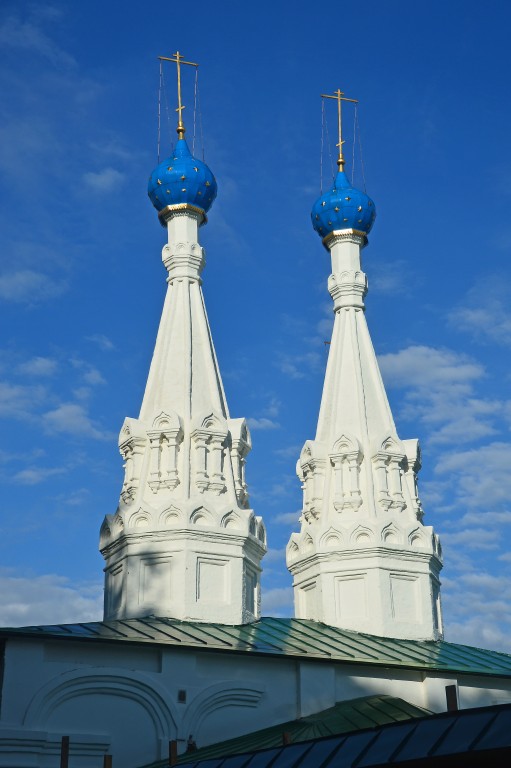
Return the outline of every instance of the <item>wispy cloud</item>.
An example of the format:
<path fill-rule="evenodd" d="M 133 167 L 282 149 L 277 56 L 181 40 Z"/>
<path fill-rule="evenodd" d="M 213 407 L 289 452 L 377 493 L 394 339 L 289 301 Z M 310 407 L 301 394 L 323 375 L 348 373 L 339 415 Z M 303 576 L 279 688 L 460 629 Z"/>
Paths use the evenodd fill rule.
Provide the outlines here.
<path fill-rule="evenodd" d="M 102 613 L 103 589 L 100 582 L 81 582 L 75 583 L 64 577 L 53 574 L 27 577 L 21 577 L 3 570 L 0 574 L 0 626 L 16 626 L 100 620 Z"/>
<path fill-rule="evenodd" d="M 509 294 L 511 287 L 507 282 L 500 277 L 496 276 L 479 281 L 477 285 L 467 293 L 464 302 L 449 313 L 448 318 L 451 325 L 459 330 L 470 333 L 475 340 L 482 342 L 491 342 L 506 346 L 511 346 L 511 312 L 509 308 Z"/>
<path fill-rule="evenodd" d="M 58 363 L 55 359 L 46 357 L 36 356 L 18 365 L 17 371 L 21 374 L 24 375 L 36 377 L 50 377 L 54 375 L 58 367 Z"/>
<path fill-rule="evenodd" d="M 314 351 L 310 351 L 303 354 L 296 355 L 282 354 L 276 363 L 279 370 L 293 379 L 300 379 L 305 377 L 311 373 L 320 370 L 322 365 L 323 359 L 322 355 L 318 352 Z"/>
<path fill-rule="evenodd" d="M 108 440 L 113 437 L 110 433 L 98 427 L 91 419 L 82 405 L 71 403 L 64 403 L 55 409 L 44 413 L 42 417 L 42 421 L 46 429 L 52 433 L 61 433 L 71 435 L 77 438 L 84 437 L 90 437 L 97 440 Z"/>
<path fill-rule="evenodd" d="M 94 335 L 87 336 L 86 340 L 91 342 L 95 344 L 103 351 L 112 351 L 115 347 L 114 343 L 104 334 L 92 334 Z"/>
<path fill-rule="evenodd" d="M 125 178 L 126 175 L 113 168 L 109 167 L 97 172 L 87 172 L 83 174 L 83 182 L 93 191 L 101 194 L 110 192 L 120 188 Z"/>
<path fill-rule="evenodd" d="M 5 49 L 10 49 L 38 54 L 56 67 L 76 67 L 76 59 L 56 44 L 54 40 L 43 30 L 41 22 L 44 20 L 39 13 L 38 24 L 34 17 L 23 21 L 19 16 L 13 15 L 6 18 L 0 26 L 0 45 Z"/>
<path fill-rule="evenodd" d="M 271 419 L 264 417 L 259 418 L 248 418 L 247 422 L 251 430 L 272 430 L 277 429 L 281 426 L 279 423 Z"/>
<path fill-rule="evenodd" d="M 25 269 L 0 275 L 0 300 L 19 303 L 37 304 L 59 296 L 67 290 L 67 282 L 64 280 L 57 280 L 37 271 L 29 269 Z"/>
<path fill-rule="evenodd" d="M 294 512 L 281 513 L 272 518 L 273 522 L 280 524 L 289 525 L 293 525 L 298 526 L 298 522 L 301 514 L 301 510 Z"/>
<path fill-rule="evenodd" d="M 39 467 L 30 467 L 13 474 L 12 481 L 18 484 L 31 486 L 39 484 L 57 475 L 66 473 L 68 469 L 64 467 L 55 467 L 51 468 Z"/>
<path fill-rule="evenodd" d="M 282 616 L 288 616 L 293 615 L 293 590 L 290 586 L 285 588 L 276 588 L 264 589 L 262 592 L 262 611 L 263 615 Z"/>
<path fill-rule="evenodd" d="M 470 449 L 453 451 L 440 456 L 435 467 L 436 475 L 447 480 L 443 493 L 451 497 L 462 510 L 476 510 L 475 514 L 481 522 L 486 519 L 486 514 L 506 514 L 508 509 L 500 510 L 498 505 L 508 505 L 511 498 L 511 444 L 501 441 L 495 441 L 490 443 Z M 488 524 L 497 522 L 496 517 L 492 520 L 488 517 Z M 504 522 L 503 516 L 499 522 Z"/>
<path fill-rule="evenodd" d="M 410 346 L 396 353 L 389 353 L 378 357 L 383 377 L 388 385 L 405 390 L 402 417 L 411 421 L 420 420 L 428 429 L 430 442 L 439 444 L 465 443 L 497 434 L 496 419 L 506 414 L 507 402 L 478 397 L 473 386 L 485 377 L 485 369 L 481 364 L 466 355 L 447 349 L 422 346 Z"/>
<path fill-rule="evenodd" d="M 46 397 L 46 390 L 40 386 L 27 386 L 4 381 L 0 383 L 0 415 L 8 417 L 21 418 L 27 418 L 34 410 Z"/>

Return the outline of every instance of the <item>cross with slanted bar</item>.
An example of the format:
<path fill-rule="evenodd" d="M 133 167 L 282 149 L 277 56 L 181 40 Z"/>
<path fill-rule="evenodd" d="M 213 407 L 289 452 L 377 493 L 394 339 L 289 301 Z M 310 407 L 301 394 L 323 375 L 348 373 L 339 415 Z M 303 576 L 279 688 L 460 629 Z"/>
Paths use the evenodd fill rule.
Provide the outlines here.
<path fill-rule="evenodd" d="M 342 147 L 344 143 L 342 136 L 342 110 L 341 106 L 343 101 L 358 103 L 358 100 L 348 98 L 344 97 L 344 93 L 339 89 L 332 95 L 321 94 L 321 98 L 333 99 L 337 100 L 338 108 L 338 132 L 339 142 L 337 145 L 339 148 L 339 156 L 337 162 L 340 171 L 342 171 L 345 163 Z"/>
<path fill-rule="evenodd" d="M 177 128 L 178 138 L 180 139 L 184 138 L 185 128 L 182 118 L 182 112 L 186 106 L 182 106 L 181 91 L 181 65 L 189 65 L 198 68 L 198 63 L 190 62 L 183 59 L 179 51 L 170 57 L 158 56 L 159 61 L 169 61 L 177 64 L 177 84 L 178 106 L 176 110 L 178 113 L 178 121 Z"/>

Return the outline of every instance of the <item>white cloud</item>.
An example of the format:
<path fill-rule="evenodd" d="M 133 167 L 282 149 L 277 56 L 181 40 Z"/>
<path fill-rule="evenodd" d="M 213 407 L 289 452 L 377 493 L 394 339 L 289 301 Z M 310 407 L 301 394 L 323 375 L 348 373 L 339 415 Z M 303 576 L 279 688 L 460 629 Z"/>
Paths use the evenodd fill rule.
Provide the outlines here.
<path fill-rule="evenodd" d="M 56 297 L 62 294 L 67 288 L 65 281 L 57 281 L 42 273 L 29 269 L 26 269 L 0 275 L 0 300 L 23 303 L 36 304 Z"/>
<path fill-rule="evenodd" d="M 99 193 L 105 193 L 110 192 L 120 187 L 125 178 L 126 175 L 113 168 L 108 167 L 98 172 L 86 172 L 83 176 L 83 180 L 89 187 L 92 190 Z"/>
<path fill-rule="evenodd" d="M 404 405 L 400 416 L 414 422 L 421 421 L 429 430 L 429 442 L 441 444 L 456 444 L 468 442 L 497 434 L 499 417 L 506 415 L 508 407 L 507 402 L 476 397 L 474 387 L 485 375 L 484 367 L 466 355 L 446 349 L 423 346 L 411 346 L 398 352 L 382 355 L 379 359 L 382 374 L 388 385 L 405 390 Z"/>
<path fill-rule="evenodd" d="M 376 263 L 371 263 L 369 286 L 369 292 L 387 295 L 406 294 L 413 286 L 413 276 L 410 271 L 408 263 L 403 260 L 397 260 L 392 262 L 386 261 L 384 265 Z"/>
<path fill-rule="evenodd" d="M 393 386 L 404 388 L 412 386 L 427 390 L 431 387 L 438 389 L 444 386 L 460 388 L 465 392 L 467 386 L 486 375 L 483 366 L 465 355 L 446 349 L 436 348 L 419 345 L 412 345 L 396 353 L 388 353 L 378 357 L 381 370 L 386 382 Z"/>
<path fill-rule="evenodd" d="M 459 330 L 470 333 L 477 341 L 488 341 L 507 346 L 511 345 L 511 315 L 508 298 L 510 289 L 509 285 L 499 277 L 489 277 L 478 282 L 478 285 L 468 292 L 464 304 L 455 308 L 449 313 L 448 318 L 451 325 Z"/>
<path fill-rule="evenodd" d="M 89 417 L 85 409 L 82 405 L 70 403 L 66 403 L 53 410 L 43 414 L 42 419 L 45 426 L 49 432 L 68 434 L 77 437 L 89 437 L 100 440 L 108 440 L 112 437 L 109 433 L 98 428 Z"/>
<path fill-rule="evenodd" d="M 274 548 L 269 548 L 264 558 L 264 564 L 265 566 L 272 563 L 280 563 L 285 562 L 285 548 L 278 549 Z"/>
<path fill-rule="evenodd" d="M 295 444 L 283 448 L 277 449 L 274 452 L 275 455 L 282 459 L 293 459 L 297 460 L 300 454 L 304 444 Z"/>
<path fill-rule="evenodd" d="M 476 550 L 491 550 L 498 549 L 501 538 L 500 532 L 496 529 L 476 528 L 468 528 L 470 529 L 461 530 L 454 533 L 442 533 L 441 539 L 443 544 L 448 548 L 453 547 L 461 547 L 465 549 Z"/>
<path fill-rule="evenodd" d="M 247 422 L 251 430 L 271 430 L 279 428 L 280 424 L 270 419 L 265 417 L 259 418 L 248 418 Z"/>
<path fill-rule="evenodd" d="M 21 418 L 26 418 L 44 398 L 45 394 L 44 388 L 40 386 L 27 386 L 14 384 L 0 381 L 0 415 Z"/>
<path fill-rule="evenodd" d="M 299 519 L 302 512 L 300 509 L 299 511 L 293 512 L 281 513 L 272 518 L 272 522 L 280 524 L 293 525 L 297 528 L 299 527 Z"/>
<path fill-rule="evenodd" d="M 12 478 L 13 481 L 19 484 L 33 486 L 45 481 L 56 475 L 66 473 L 67 469 L 63 467 L 50 468 L 38 467 L 30 467 L 15 473 Z"/>
<path fill-rule="evenodd" d="M 435 468 L 435 474 L 447 478 L 448 485 L 444 486 L 443 495 L 451 494 L 452 500 L 468 511 L 475 510 L 475 515 L 479 515 L 481 520 L 485 519 L 485 509 L 490 513 L 503 512 L 494 508 L 501 504 L 508 505 L 511 498 L 511 444 L 499 441 L 463 451 L 451 452 L 440 457 Z"/>
<path fill-rule="evenodd" d="M 446 637 L 449 641 L 510 651 L 509 637 L 511 628 L 511 616 L 508 609 L 511 598 L 511 578 L 504 575 L 494 575 L 484 571 L 469 568 L 466 572 L 457 572 L 454 579 L 443 579 L 444 585 L 443 595 L 444 615 L 446 622 Z"/>
<path fill-rule="evenodd" d="M 0 626 L 21 626 L 45 624 L 97 621 L 102 617 L 103 589 L 101 583 L 72 583 L 69 579 L 53 574 L 34 576 L 29 578 L 21 577 L 4 572 L 0 574 Z"/>
<path fill-rule="evenodd" d="M 10 48 L 20 51 L 36 52 L 55 66 L 73 67 L 77 64 L 74 58 L 55 43 L 39 26 L 31 21 L 22 21 L 15 16 L 9 16 L 0 26 L 0 45 L 5 49 Z"/>
<path fill-rule="evenodd" d="M 55 373 L 58 366 L 57 361 L 51 358 L 41 357 L 37 356 L 19 365 L 17 369 L 19 373 L 30 376 L 39 377 L 47 377 L 51 376 Z"/>
<path fill-rule="evenodd" d="M 100 384 L 104 384 L 105 380 L 99 370 L 85 361 L 79 358 L 73 358 L 69 361 L 74 368 L 83 372 L 82 376 L 85 383 L 90 386 L 94 386 Z"/>
<path fill-rule="evenodd" d="M 290 586 L 285 588 L 271 588 L 262 590 L 262 611 L 263 615 L 282 616 L 292 616 L 294 612 L 293 595 L 293 590 Z"/>
<path fill-rule="evenodd" d="M 114 350 L 115 346 L 111 340 L 107 336 L 103 334 L 94 334 L 85 338 L 90 341 L 98 345 L 99 348 L 104 351 L 109 351 Z"/>
<path fill-rule="evenodd" d="M 312 351 L 304 354 L 294 356 L 286 354 L 282 355 L 276 364 L 280 371 L 294 379 L 298 379 L 303 378 L 311 372 L 318 371 L 321 367 L 322 362 L 324 358 L 318 352 Z"/>

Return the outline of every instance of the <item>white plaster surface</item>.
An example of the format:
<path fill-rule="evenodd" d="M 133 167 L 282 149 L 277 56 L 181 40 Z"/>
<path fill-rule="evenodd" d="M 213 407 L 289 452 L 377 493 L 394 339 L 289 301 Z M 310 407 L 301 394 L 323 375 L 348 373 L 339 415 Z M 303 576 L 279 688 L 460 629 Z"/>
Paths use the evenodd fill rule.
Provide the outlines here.
<path fill-rule="evenodd" d="M 423 511 L 417 488 L 417 474 L 422 463 L 418 440 L 402 440 L 398 437 L 364 315 L 364 298 L 367 292 L 367 280 L 361 266 L 361 251 L 366 239 L 351 229 L 334 234 L 327 245 L 331 252 L 332 270 L 327 287 L 333 299 L 335 318 L 315 440 L 306 440 L 296 466 L 304 494 L 300 532 L 291 535 L 286 554 L 288 567 L 293 576 L 296 617 L 322 621 L 330 625 L 389 637 L 415 639 L 437 639 L 443 637 L 439 574 L 442 564 L 440 541 L 432 528 L 423 524 Z"/>
<path fill-rule="evenodd" d="M 117 512 L 106 516 L 101 529 L 100 548 L 105 560 L 105 619 L 134 618 L 149 615 L 236 624 L 255 620 L 260 614 L 260 562 L 267 548 L 263 520 L 250 509 L 244 466 L 252 444 L 246 420 L 230 418 L 205 307 L 200 278 L 206 260 L 197 235 L 204 216 L 196 210 L 171 211 L 167 217 L 168 239 L 161 256 L 168 271 L 168 288 L 139 419 L 127 418 L 120 431 L 119 448 L 125 462 L 125 475 Z"/>
<path fill-rule="evenodd" d="M 112 754 L 114 767 L 133 768 L 168 756 L 168 741 L 176 738 L 181 752 L 190 733 L 200 747 L 333 707 L 334 703 L 364 696 L 386 694 L 402 698 L 415 705 L 437 712 L 446 710 L 445 685 L 457 685 L 460 705 L 473 707 L 511 701 L 511 679 L 433 673 L 427 670 L 390 669 L 374 665 L 309 660 L 298 657 L 271 657 L 160 646 L 143 647 L 121 642 L 101 643 L 71 640 L 8 638 L 6 645 L 0 731 L 0 767 L 5 768 L 53 768 L 57 765 L 61 736 L 70 736 L 72 768 L 101 768 L 103 755 Z M 186 692 L 186 702 L 178 703 L 178 691 Z"/>

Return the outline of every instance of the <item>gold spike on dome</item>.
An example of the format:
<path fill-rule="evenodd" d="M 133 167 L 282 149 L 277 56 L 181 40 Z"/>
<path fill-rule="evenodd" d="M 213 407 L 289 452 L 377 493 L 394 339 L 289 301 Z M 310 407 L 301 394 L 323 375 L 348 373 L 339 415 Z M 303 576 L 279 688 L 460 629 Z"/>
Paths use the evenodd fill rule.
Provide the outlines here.
<path fill-rule="evenodd" d="M 186 131 L 182 117 L 182 113 L 185 108 L 182 104 L 181 89 L 181 65 L 189 65 L 198 68 L 198 63 L 190 62 L 183 59 L 179 51 L 170 57 L 158 56 L 159 61 L 170 61 L 176 63 L 177 67 L 177 86 L 178 106 L 176 110 L 178 113 L 178 122 L 177 127 L 178 139 L 184 139 L 185 129 Z"/>
<path fill-rule="evenodd" d="M 333 95 L 320 94 L 322 98 L 334 99 L 337 100 L 338 110 L 338 135 L 339 141 L 337 145 L 339 148 L 339 154 L 337 162 L 340 171 L 342 171 L 345 163 L 342 147 L 344 143 L 342 136 L 342 101 L 346 101 L 354 103 L 358 103 L 358 100 L 352 99 L 345 97 L 343 92 L 339 89 L 336 90 Z"/>

